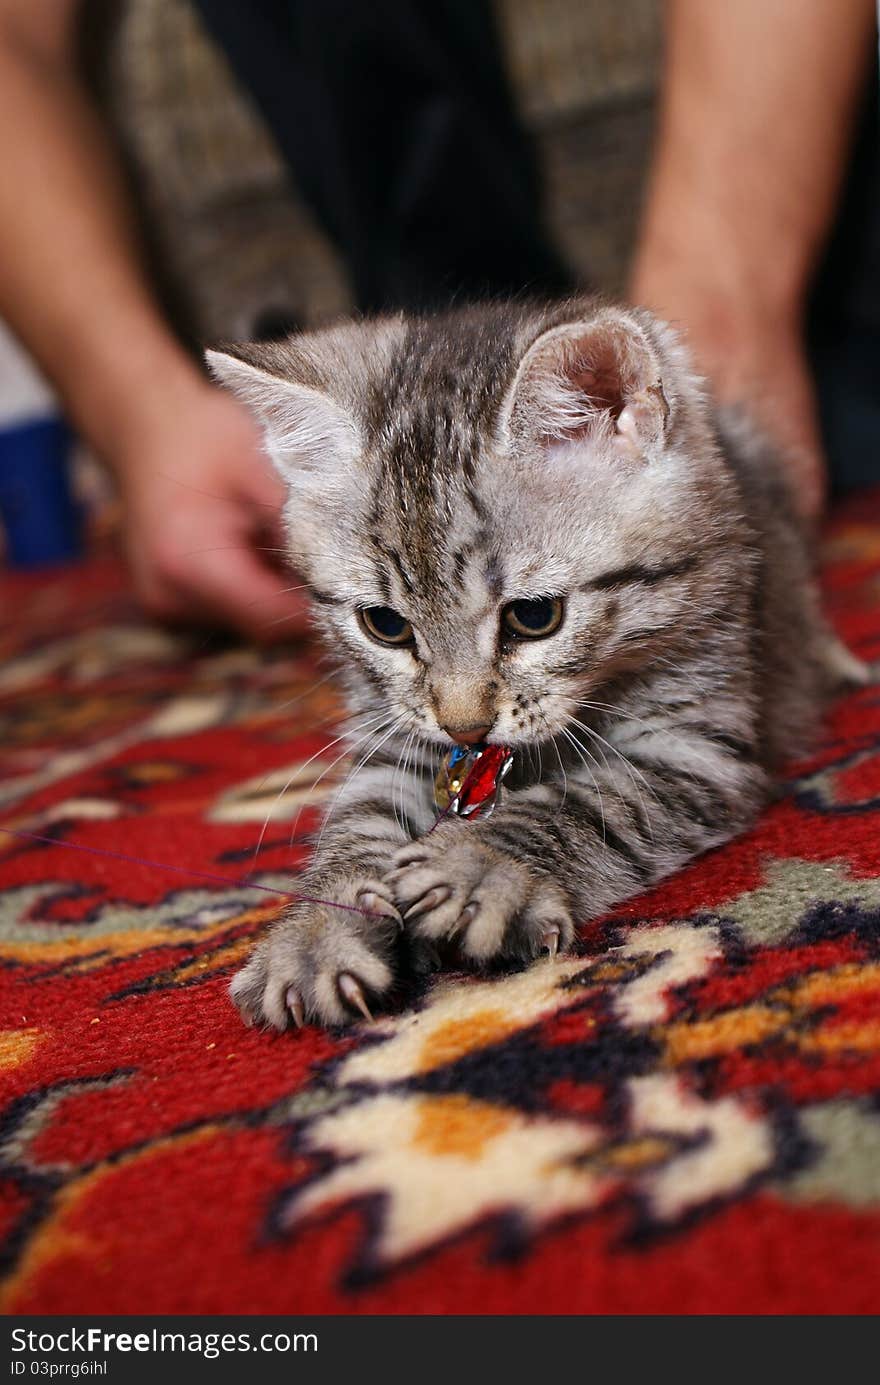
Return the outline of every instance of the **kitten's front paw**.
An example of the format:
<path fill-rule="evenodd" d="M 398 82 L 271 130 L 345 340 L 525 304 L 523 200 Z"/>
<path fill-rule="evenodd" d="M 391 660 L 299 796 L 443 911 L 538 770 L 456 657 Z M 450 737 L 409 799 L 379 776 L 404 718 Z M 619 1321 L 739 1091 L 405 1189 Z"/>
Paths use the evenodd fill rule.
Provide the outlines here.
<path fill-rule="evenodd" d="M 454 943 L 465 960 L 478 965 L 501 959 L 530 961 L 546 950 L 552 956 L 571 945 L 574 934 L 573 922 L 563 892 L 550 879 L 481 839 L 477 825 L 453 822 L 400 849 L 384 882 L 392 891 L 408 932 L 431 943 L 447 941 Z"/>
<path fill-rule="evenodd" d="M 233 979 L 229 992 L 248 1024 L 266 1024 L 283 1031 L 292 1020 L 299 1027 L 309 1019 L 327 1025 L 341 1025 L 359 1017 L 372 1018 L 373 1009 L 382 1002 L 394 983 L 393 957 L 401 923 L 387 887 L 378 881 L 361 877 L 314 885 L 314 892 L 327 903 L 297 903 L 275 924 L 266 938 L 258 944 L 248 963 Z M 303 893 L 312 893 L 312 885 L 304 880 Z M 347 909 L 333 908 L 333 903 L 345 905 Z"/>

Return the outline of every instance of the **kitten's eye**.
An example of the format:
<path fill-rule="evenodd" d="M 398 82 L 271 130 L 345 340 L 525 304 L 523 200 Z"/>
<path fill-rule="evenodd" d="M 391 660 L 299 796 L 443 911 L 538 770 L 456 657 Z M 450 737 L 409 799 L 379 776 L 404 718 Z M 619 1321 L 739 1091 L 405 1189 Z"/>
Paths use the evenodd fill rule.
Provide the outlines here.
<path fill-rule="evenodd" d="M 402 646 L 410 644 L 413 639 L 413 629 L 411 623 L 393 609 L 385 606 L 361 608 L 358 614 L 363 629 L 373 639 L 385 645 Z"/>
<path fill-rule="evenodd" d="M 562 620 L 564 607 L 561 598 L 542 598 L 517 600 L 507 604 L 502 613 L 502 623 L 508 633 L 520 639 L 536 639 L 548 636 L 557 630 Z"/>

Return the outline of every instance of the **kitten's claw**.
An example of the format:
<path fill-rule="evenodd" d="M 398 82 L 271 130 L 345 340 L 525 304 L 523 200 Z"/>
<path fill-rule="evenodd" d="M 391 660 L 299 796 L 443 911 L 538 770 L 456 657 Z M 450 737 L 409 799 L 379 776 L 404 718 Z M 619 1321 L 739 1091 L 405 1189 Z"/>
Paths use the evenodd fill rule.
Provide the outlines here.
<path fill-rule="evenodd" d="M 351 974 L 343 972 L 338 975 L 337 982 L 338 988 L 344 1000 L 357 1009 L 368 1021 L 373 1022 L 373 1016 L 368 1006 L 359 982 Z"/>
<path fill-rule="evenodd" d="M 472 902 L 466 906 L 450 929 L 448 936 L 451 938 L 460 932 L 464 932 L 477 914 L 479 908 L 478 904 Z"/>
<path fill-rule="evenodd" d="M 403 920 L 398 910 L 387 900 L 374 891 L 365 891 L 358 896 L 358 905 L 363 907 L 364 911 L 368 913 L 377 914 L 392 920 L 401 928 L 403 927 Z"/>
<path fill-rule="evenodd" d="M 549 955 L 549 960 L 552 962 L 556 960 L 558 950 L 560 935 L 560 928 L 556 925 L 546 925 L 542 931 L 542 942 Z"/>
<path fill-rule="evenodd" d="M 401 919 L 381 879 L 360 875 L 304 879 L 303 895 L 313 893 L 324 901 L 302 899 L 287 910 L 258 943 L 246 965 L 235 976 L 229 989 L 246 1022 L 267 1025 L 280 1031 L 313 1022 L 330 1026 L 350 1024 L 354 1018 L 372 1019 L 372 1012 L 393 990 Z"/>
<path fill-rule="evenodd" d="M 546 950 L 552 960 L 573 941 L 574 927 L 564 891 L 540 872 L 492 843 L 478 827 L 461 830 L 460 824 L 442 825 L 421 843 L 429 856 L 405 865 L 410 849 L 395 854 L 392 871 L 382 879 L 403 914 L 407 936 L 419 942 L 453 943 L 459 961 L 480 968 L 500 961 L 529 962 Z"/>
<path fill-rule="evenodd" d="M 286 993 L 286 1005 L 292 1016 L 297 1028 L 302 1028 L 305 1022 L 303 1002 L 301 997 L 297 991 L 293 986 L 288 986 Z"/>
<path fill-rule="evenodd" d="M 450 888 L 445 886 L 437 886 L 429 891 L 406 910 L 403 916 L 404 920 L 411 920 L 434 909 L 448 899 L 452 892 Z"/>

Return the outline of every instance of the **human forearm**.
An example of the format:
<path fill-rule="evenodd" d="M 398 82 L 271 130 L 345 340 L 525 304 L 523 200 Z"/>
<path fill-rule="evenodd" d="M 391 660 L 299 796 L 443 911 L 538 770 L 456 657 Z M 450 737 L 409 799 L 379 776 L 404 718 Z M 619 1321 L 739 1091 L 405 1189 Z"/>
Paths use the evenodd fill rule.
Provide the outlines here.
<path fill-rule="evenodd" d="M 163 400 L 163 409 L 203 388 L 200 374 L 173 337 L 150 294 L 114 153 L 75 71 L 71 34 L 75 5 L 57 3 L 23 11 L 21 6 L 0 4 L 0 163 L 5 171 L 0 186 L 0 309 L 58 387 L 78 427 L 111 462 L 125 454 L 124 438 Z M 41 9 L 43 24 L 35 22 L 35 9 Z"/>
<path fill-rule="evenodd" d="M 816 403 L 804 343 L 804 312 L 813 272 L 832 221 L 863 77 L 872 52 L 873 0 L 739 0 L 733 5 L 710 0 L 669 0 L 662 109 L 654 162 L 630 286 L 631 297 L 679 324 L 720 400 L 747 404 L 784 449 L 798 502 L 808 518 L 818 513 L 826 487 Z"/>
<path fill-rule="evenodd" d="M 283 493 L 261 453 L 259 432 L 241 407 L 211 386 L 175 338 L 152 295 L 113 150 L 76 72 L 73 37 L 77 0 L 0 0 L 0 309 L 56 385 L 77 428 L 118 476 L 124 511 L 123 539 L 137 591 L 148 611 L 165 620 L 220 622 L 260 639 L 280 638 L 303 625 L 303 604 L 270 563 L 279 552 L 276 526 Z"/>
<path fill-rule="evenodd" d="M 870 59 L 873 0 L 739 0 L 733 5 L 719 5 L 716 0 L 669 0 L 663 107 L 656 154 L 634 279 L 649 286 L 664 264 L 688 260 L 694 277 L 711 278 L 715 297 L 759 299 L 780 311 L 798 311 L 834 212 L 862 76 Z"/>

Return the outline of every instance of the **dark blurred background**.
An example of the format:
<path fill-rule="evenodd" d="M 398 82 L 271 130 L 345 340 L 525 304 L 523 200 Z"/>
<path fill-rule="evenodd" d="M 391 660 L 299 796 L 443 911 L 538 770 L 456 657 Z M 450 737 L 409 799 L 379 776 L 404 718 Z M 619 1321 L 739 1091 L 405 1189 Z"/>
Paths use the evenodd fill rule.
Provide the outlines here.
<path fill-rule="evenodd" d="M 175 315 L 201 340 L 263 336 L 288 323 L 310 326 L 351 309 L 351 287 L 328 238 L 299 197 L 264 121 L 204 24 L 197 5 L 185 0 L 101 0 L 91 5 L 85 37 L 90 73 L 124 152 L 166 291 L 174 300 Z M 660 60 L 661 3 L 654 0 L 498 0 L 493 8 L 515 100 L 535 145 L 549 234 L 577 279 L 608 291 L 620 291 L 634 236 L 648 157 Z"/>

